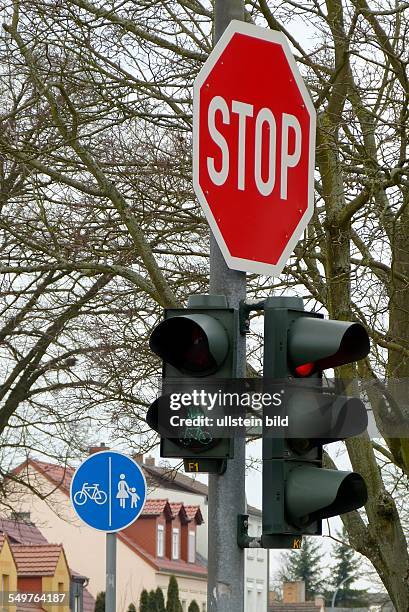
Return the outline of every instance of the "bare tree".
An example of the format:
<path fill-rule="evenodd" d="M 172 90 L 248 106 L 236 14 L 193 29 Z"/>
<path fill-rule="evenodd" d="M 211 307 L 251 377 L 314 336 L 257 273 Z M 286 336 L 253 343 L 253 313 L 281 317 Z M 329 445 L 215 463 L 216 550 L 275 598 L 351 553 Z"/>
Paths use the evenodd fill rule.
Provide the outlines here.
<path fill-rule="evenodd" d="M 6 445 L 15 437 L 16 448 L 38 427 L 49 430 L 53 417 L 65 450 L 70 446 L 70 424 L 78 414 L 85 428 L 108 424 L 128 445 L 143 428 L 142 416 L 154 390 L 157 364 L 147 352 L 147 334 L 165 306 L 183 304 L 187 294 L 207 290 L 207 229 L 192 193 L 190 163 L 192 82 L 211 48 L 212 3 L 197 0 L 117 1 L 108 4 L 89 0 L 1 2 L 0 6 L 6 17 L 1 41 L 0 202 L 2 345 L 3 383 L 0 422 Z M 409 439 L 389 436 L 384 429 L 384 404 L 399 417 L 408 418 L 401 406 L 388 400 L 384 380 L 407 378 L 409 365 L 409 320 L 406 306 L 409 271 L 408 249 L 407 50 L 408 4 L 395 1 L 284 0 L 276 7 L 266 0 L 246 2 L 246 20 L 284 32 L 290 40 L 318 112 L 317 140 L 316 207 L 314 217 L 279 280 L 249 276 L 249 293 L 255 297 L 291 289 L 304 296 L 310 305 L 338 319 L 359 320 L 365 325 L 372 340 L 372 354 L 359 368 L 359 375 L 376 383 L 370 398 L 384 439 L 382 444 L 362 436 L 347 443 L 351 465 L 365 477 L 370 494 L 364 513 L 354 512 L 344 516 L 351 544 L 374 564 L 398 611 L 409 609 L 409 558 L 396 497 L 380 458 L 396 466 L 406 484 L 409 473 Z M 293 24 L 309 24 L 302 41 L 296 36 Z M 346 379 L 355 377 L 355 368 L 347 366 L 337 373 Z"/>

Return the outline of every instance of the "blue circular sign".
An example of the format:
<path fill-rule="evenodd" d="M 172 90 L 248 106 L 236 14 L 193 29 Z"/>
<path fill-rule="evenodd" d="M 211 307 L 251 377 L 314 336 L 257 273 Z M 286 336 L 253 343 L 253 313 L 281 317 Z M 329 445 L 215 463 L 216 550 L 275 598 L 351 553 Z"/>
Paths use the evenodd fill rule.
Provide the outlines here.
<path fill-rule="evenodd" d="M 141 468 L 134 460 L 118 452 L 112 451 L 101 451 L 90 456 L 76 469 L 71 482 L 70 496 L 73 506 L 80 519 L 88 525 L 99 530 L 109 532 L 116 532 L 130 525 L 139 517 L 145 503 L 147 490 L 145 478 Z"/>

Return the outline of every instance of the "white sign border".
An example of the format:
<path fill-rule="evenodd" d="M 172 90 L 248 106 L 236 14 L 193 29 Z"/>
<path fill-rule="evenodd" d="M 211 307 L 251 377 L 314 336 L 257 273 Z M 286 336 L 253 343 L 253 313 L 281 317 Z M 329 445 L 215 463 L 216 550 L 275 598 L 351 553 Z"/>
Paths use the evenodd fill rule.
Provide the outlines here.
<path fill-rule="evenodd" d="M 193 90 L 193 188 L 219 247 L 229 268 L 236 270 L 271 276 L 278 276 L 282 271 L 314 212 L 314 182 L 315 160 L 316 114 L 314 105 L 296 63 L 285 35 L 280 32 L 264 28 L 236 20 L 232 20 L 210 54 L 195 80 Z M 277 263 L 273 265 L 268 263 L 245 259 L 232 256 L 220 231 L 199 182 L 199 129 L 200 107 L 200 89 L 228 44 L 236 33 L 278 44 L 282 47 L 296 82 L 310 115 L 310 130 L 308 172 L 308 197 L 307 208 L 294 231 Z"/>

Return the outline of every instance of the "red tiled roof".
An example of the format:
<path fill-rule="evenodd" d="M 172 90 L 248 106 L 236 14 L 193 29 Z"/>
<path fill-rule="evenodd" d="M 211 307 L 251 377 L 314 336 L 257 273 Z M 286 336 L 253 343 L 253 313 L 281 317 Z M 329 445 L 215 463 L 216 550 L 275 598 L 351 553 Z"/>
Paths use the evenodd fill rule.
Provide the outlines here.
<path fill-rule="evenodd" d="M 187 517 L 189 521 L 196 519 L 197 524 L 201 524 L 204 522 L 203 517 L 201 513 L 200 507 L 196 505 L 184 505 L 184 507 Z"/>
<path fill-rule="evenodd" d="M 183 505 L 184 504 L 180 502 L 180 503 L 171 502 L 170 505 L 171 510 L 173 518 L 177 516 L 179 513 Z"/>
<path fill-rule="evenodd" d="M 207 576 L 207 567 L 196 563 L 190 563 L 183 561 L 179 560 L 179 561 L 178 561 L 165 558 L 158 560 L 159 571 L 174 572 L 190 575 L 192 574 L 206 578 Z"/>
<path fill-rule="evenodd" d="M 165 487 L 172 484 L 182 491 L 187 491 L 207 497 L 208 493 L 208 486 L 201 482 L 174 469 L 160 466 L 150 466 L 143 463 L 139 463 L 144 472 L 147 479 L 161 481 Z M 30 464 L 42 473 L 56 486 L 60 486 L 62 490 L 69 495 L 70 485 L 75 469 L 69 466 L 61 466 L 36 460 L 29 459 L 18 467 L 13 472 L 17 474 Z M 247 505 L 247 510 L 250 515 L 257 516 L 261 516 L 261 510 L 250 505 Z"/>
<path fill-rule="evenodd" d="M 141 516 L 146 515 L 159 515 L 163 513 L 167 508 L 170 512 L 170 507 L 169 503 L 167 499 L 147 499 L 144 506 Z"/>
<path fill-rule="evenodd" d="M 0 531 L 6 533 L 12 543 L 27 544 L 47 544 L 48 542 L 37 527 L 33 524 L 24 523 L 24 522 L 11 519 L 4 519 L 0 518 Z"/>
<path fill-rule="evenodd" d="M 205 578 L 207 577 L 207 570 L 206 566 L 196 563 L 189 563 L 182 560 L 173 560 L 165 558 L 160 558 L 150 555 L 146 550 L 142 548 L 132 539 L 127 536 L 122 532 L 118 532 L 117 537 L 123 542 L 132 550 L 136 552 L 148 563 L 157 570 L 167 572 L 180 573 L 188 575 L 193 575 Z"/>
<path fill-rule="evenodd" d="M 75 469 L 69 466 L 62 466 L 45 462 L 38 460 L 29 459 L 14 470 L 14 473 L 17 474 L 30 466 L 32 466 L 45 476 L 51 482 L 56 486 L 60 487 L 60 488 L 69 495 L 70 485 Z"/>
<path fill-rule="evenodd" d="M 161 559 L 153 557 L 122 532 L 118 532 L 118 538 L 152 566 L 159 571 L 174 572 L 203 577 L 207 577 L 207 568 L 203 565 L 196 563 L 190 563 L 179 560 Z M 30 465 L 41 473 L 53 484 L 69 495 L 70 483 L 75 470 L 68 466 L 63 467 L 55 464 L 50 464 L 36 460 L 29 459 L 18 467 L 13 472 L 17 474 Z M 159 515 L 168 508 L 169 515 L 172 512 L 168 500 L 163 500 L 151 499 L 146 501 L 143 511 L 141 516 L 154 515 Z M 32 574 L 34 570 L 29 567 L 29 559 L 26 565 L 31 573 L 26 575 L 48 575 L 43 573 Z M 21 549 L 29 549 L 34 550 L 35 546 L 30 547 L 20 546 Z M 191 478 L 183 476 L 183 480 L 186 480 L 194 482 Z M 56 547 L 61 549 L 61 546 L 55 545 L 47 545 L 51 548 Z M 12 550 L 19 548 L 15 544 Z M 141 466 L 145 469 L 145 465 Z"/>
<path fill-rule="evenodd" d="M 35 545 L 27 545 L 15 544 L 11 546 L 13 554 L 17 567 L 17 572 L 19 576 L 54 576 L 57 564 L 62 551 L 62 545 L 51 544 Z"/>
<path fill-rule="evenodd" d="M 143 468 L 147 481 L 159 481 L 164 487 L 169 486 L 179 490 L 194 493 L 206 497 L 208 496 L 208 486 L 197 479 L 191 477 L 173 468 L 161 466 L 154 466 L 141 463 L 139 465 Z M 262 513 L 260 509 L 250 505 L 247 505 L 247 512 L 251 515 L 261 517 Z"/>

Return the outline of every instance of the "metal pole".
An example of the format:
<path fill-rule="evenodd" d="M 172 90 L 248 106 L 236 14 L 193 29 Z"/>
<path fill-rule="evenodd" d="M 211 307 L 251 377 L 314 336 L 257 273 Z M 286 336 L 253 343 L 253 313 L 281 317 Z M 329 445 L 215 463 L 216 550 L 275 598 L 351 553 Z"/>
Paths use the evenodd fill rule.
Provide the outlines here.
<path fill-rule="evenodd" d="M 116 612 L 116 533 L 106 533 L 106 581 L 105 604 L 105 612 Z"/>
<path fill-rule="evenodd" d="M 234 459 L 227 462 L 227 471 L 222 475 L 209 475 L 208 544 L 208 612 L 244 612 L 244 551 L 237 546 L 237 514 L 246 512 L 245 487 L 245 439 L 237 438 L 234 445 Z M 241 300 L 245 299 L 246 291 L 246 273 L 234 271 L 228 268 L 212 234 L 210 240 L 210 294 L 225 294 L 230 307 L 238 307 Z M 244 2 L 240 0 L 214 0 L 214 43 L 216 43 L 232 19 L 244 20 Z M 245 337 L 241 336 L 237 357 L 237 377 L 244 377 L 246 360 L 245 345 Z"/>
<path fill-rule="evenodd" d="M 335 607 L 335 602 L 338 592 L 341 587 L 346 581 L 350 580 L 350 577 L 347 576 L 346 578 L 342 580 L 336 588 L 335 592 L 334 592 L 331 604 L 331 612 L 334 612 L 335 610 L 334 605 Z"/>
<path fill-rule="evenodd" d="M 267 612 L 268 612 L 269 608 L 269 590 L 270 582 L 269 584 L 270 572 L 270 550 L 266 548 L 267 558 L 267 577 L 266 581 L 267 587 L 266 609 Z"/>

